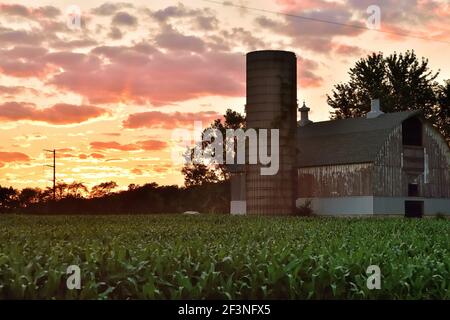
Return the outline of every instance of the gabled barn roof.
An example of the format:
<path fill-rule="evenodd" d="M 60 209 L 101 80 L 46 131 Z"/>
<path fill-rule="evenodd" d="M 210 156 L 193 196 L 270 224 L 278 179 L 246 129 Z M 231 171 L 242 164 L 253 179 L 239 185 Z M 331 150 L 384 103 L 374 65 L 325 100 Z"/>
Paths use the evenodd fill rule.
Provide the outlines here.
<path fill-rule="evenodd" d="M 375 118 L 367 119 L 365 117 L 336 120 L 312 123 L 305 126 L 297 128 L 297 167 L 307 167 L 338 164 L 346 164 L 374 162 L 379 151 L 393 129 L 407 119 L 414 116 L 422 114 L 418 110 L 383 114 Z"/>

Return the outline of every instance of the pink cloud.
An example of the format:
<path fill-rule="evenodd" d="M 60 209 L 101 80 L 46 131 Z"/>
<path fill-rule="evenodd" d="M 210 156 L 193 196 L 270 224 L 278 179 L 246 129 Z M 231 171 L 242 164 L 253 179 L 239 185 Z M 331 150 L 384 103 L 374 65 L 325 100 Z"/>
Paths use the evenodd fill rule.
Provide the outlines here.
<path fill-rule="evenodd" d="M 3 15 L 18 16 L 27 17 L 31 15 L 31 10 L 29 9 L 25 6 L 17 4 L 0 4 L 0 11 Z"/>
<path fill-rule="evenodd" d="M 337 54 L 345 56 L 355 56 L 362 55 L 364 52 L 364 50 L 359 47 L 355 46 L 342 44 L 335 43 L 333 44 L 334 52 Z"/>
<path fill-rule="evenodd" d="M 39 109 L 33 103 L 16 102 L 7 102 L 0 105 L 0 120 L 7 121 L 14 121 L 25 120 L 45 122 L 50 124 L 61 125 L 79 123 L 108 114 L 107 110 L 97 107 L 89 105 L 75 105 L 60 103 L 47 108 Z"/>
<path fill-rule="evenodd" d="M 112 25 L 119 26 L 124 26 L 133 27 L 137 25 L 138 21 L 138 19 L 134 16 L 124 11 L 120 11 L 122 12 L 117 12 L 114 16 L 112 20 Z"/>
<path fill-rule="evenodd" d="M 345 36 L 348 37 L 354 37 L 364 32 L 364 29 L 348 27 L 342 24 L 364 27 L 363 19 L 355 19 L 351 7 L 342 2 L 318 0 L 297 1 L 285 0 L 276 1 L 282 8 L 282 12 L 291 15 L 283 17 L 283 21 L 275 20 L 262 16 L 258 17 L 256 21 L 258 25 L 279 34 L 287 36 L 291 38 L 292 45 L 316 52 L 327 54 L 331 51 L 333 38 Z M 326 23 L 323 21 L 329 21 L 334 23 Z"/>
<path fill-rule="evenodd" d="M 300 0 L 302 1 L 294 0 L 276 0 L 276 3 L 280 5 L 285 11 L 289 11 L 291 12 L 295 11 L 314 10 L 326 8 L 331 8 L 336 6 L 336 2 L 331 1 L 317 0 Z"/>
<path fill-rule="evenodd" d="M 159 47 L 165 48 L 170 50 L 181 51 L 203 52 L 205 49 L 205 44 L 203 40 L 198 37 L 194 36 L 190 36 L 184 35 L 176 31 L 171 28 L 165 28 L 165 30 L 154 38 Z"/>
<path fill-rule="evenodd" d="M 20 44 L 8 50 L 0 50 L 0 73 L 16 77 L 43 77 L 51 71 L 50 66 L 42 60 L 47 51 L 47 49 L 34 45 L 24 45 Z M 0 43 L 2 42 L 1 35 L 1 30 L 0 33 Z"/>
<path fill-rule="evenodd" d="M 118 11 L 119 10 L 125 8 L 131 8 L 134 6 L 130 3 L 126 3 L 122 2 L 118 3 L 110 2 L 106 2 L 101 5 L 91 10 L 91 13 L 102 16 L 108 16 L 112 15 Z"/>
<path fill-rule="evenodd" d="M 61 14 L 60 9 L 52 6 L 47 6 L 34 8 L 30 8 L 23 5 L 17 4 L 0 4 L 0 12 L 2 15 L 15 16 L 26 18 L 53 18 Z"/>
<path fill-rule="evenodd" d="M 22 86 L 4 86 L 0 85 L 0 95 L 11 96 L 23 94 L 30 93 L 34 95 L 38 95 L 38 91 L 35 89 Z"/>
<path fill-rule="evenodd" d="M 38 31 L 41 31 L 35 29 L 31 31 L 25 30 L 16 30 L 5 28 L 0 28 L 0 42 L 3 45 L 12 45 L 16 44 L 21 45 L 36 45 L 41 43 L 46 37 Z"/>
<path fill-rule="evenodd" d="M 150 103 L 159 106 L 201 97 L 214 95 L 225 96 L 242 96 L 244 92 L 244 56 L 236 53 L 212 52 L 206 52 L 201 55 L 193 55 L 189 53 L 166 54 L 141 45 L 132 47 L 100 47 L 92 51 L 90 58 L 85 58 L 93 63 L 85 63 L 76 68 L 66 69 L 62 72 L 54 75 L 48 82 L 64 90 L 72 91 L 87 97 L 91 103 L 100 103 L 129 102 L 140 104 Z M 92 56 L 92 53 L 103 59 L 108 58 L 109 62 L 104 62 L 100 65 L 96 65 L 96 56 Z M 72 56 L 72 64 L 80 57 Z"/>
<path fill-rule="evenodd" d="M 323 83 L 323 78 L 317 74 L 317 70 L 319 65 L 316 61 L 299 56 L 297 59 L 297 64 L 298 76 L 297 76 L 300 87 L 305 88 L 309 88 L 320 87 Z"/>
<path fill-rule="evenodd" d="M 146 112 L 130 114 L 126 120 L 124 120 L 122 124 L 124 128 L 130 129 L 145 128 L 159 128 L 170 129 L 188 127 L 192 127 L 195 121 L 201 121 L 204 123 L 208 124 L 216 119 L 221 118 L 221 115 L 213 111 L 208 111 L 193 113 L 182 113 L 180 112 L 166 113 L 155 111 Z"/>

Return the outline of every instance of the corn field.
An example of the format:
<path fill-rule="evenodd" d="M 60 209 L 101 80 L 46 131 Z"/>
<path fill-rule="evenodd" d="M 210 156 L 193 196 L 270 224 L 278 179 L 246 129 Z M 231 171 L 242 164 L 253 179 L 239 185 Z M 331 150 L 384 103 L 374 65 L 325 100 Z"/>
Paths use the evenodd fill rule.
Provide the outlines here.
<path fill-rule="evenodd" d="M 24 216 L 2 215 L 0 219 L 0 299 L 449 299 L 450 275 L 450 220 L 441 219 L 358 218 L 241 217 L 222 215 L 187 216 L 179 215 L 113 216 Z M 368 290 L 366 269 L 371 265 L 379 265 L 381 273 L 381 289 Z M 67 288 L 67 268 L 71 265 L 80 266 L 81 289 Z"/>

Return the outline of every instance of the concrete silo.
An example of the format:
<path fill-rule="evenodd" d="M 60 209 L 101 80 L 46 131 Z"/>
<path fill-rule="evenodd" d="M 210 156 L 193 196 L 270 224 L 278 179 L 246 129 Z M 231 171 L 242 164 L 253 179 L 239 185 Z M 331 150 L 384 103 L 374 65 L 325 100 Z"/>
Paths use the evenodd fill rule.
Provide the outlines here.
<path fill-rule="evenodd" d="M 295 143 L 296 131 L 297 87 L 297 72 L 296 57 L 293 52 L 267 50 L 248 53 L 246 59 L 247 92 L 246 97 L 246 122 L 247 128 L 262 129 L 279 129 L 279 169 L 276 175 L 260 175 L 261 164 L 247 164 L 245 181 L 246 187 L 246 214 L 291 214 L 295 211 L 296 180 L 297 176 L 295 167 L 296 151 Z M 267 144 L 270 151 L 270 137 Z"/>

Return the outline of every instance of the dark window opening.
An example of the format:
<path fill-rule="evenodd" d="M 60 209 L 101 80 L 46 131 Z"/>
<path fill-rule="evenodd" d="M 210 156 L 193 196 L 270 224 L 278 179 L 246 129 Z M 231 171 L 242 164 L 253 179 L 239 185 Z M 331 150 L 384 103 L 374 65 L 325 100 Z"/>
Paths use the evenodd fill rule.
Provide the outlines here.
<path fill-rule="evenodd" d="M 408 186 L 408 196 L 411 197 L 418 197 L 419 195 L 419 189 L 418 184 L 414 183 L 409 183 Z"/>
<path fill-rule="evenodd" d="M 424 206 L 423 201 L 405 201 L 405 217 L 412 218 L 420 218 L 423 216 Z"/>
<path fill-rule="evenodd" d="M 406 120 L 402 123 L 402 135 L 403 145 L 422 146 L 422 122 L 416 116 L 415 118 L 411 118 Z"/>

